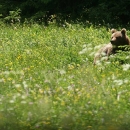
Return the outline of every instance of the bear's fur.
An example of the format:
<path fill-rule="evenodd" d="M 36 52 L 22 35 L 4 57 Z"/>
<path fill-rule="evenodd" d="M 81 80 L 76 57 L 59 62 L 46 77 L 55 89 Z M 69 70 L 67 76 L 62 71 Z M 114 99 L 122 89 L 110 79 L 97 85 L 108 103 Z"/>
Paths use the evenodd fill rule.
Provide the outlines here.
<path fill-rule="evenodd" d="M 115 52 L 113 52 L 113 47 L 111 43 L 109 43 L 107 44 L 100 49 L 98 51 L 95 55 L 94 59 L 94 63 L 93 61 L 94 65 L 95 65 L 97 61 L 98 60 L 103 56 L 107 56 L 106 59 L 107 61 L 109 56 L 109 55 Z"/>
<path fill-rule="evenodd" d="M 99 50 L 96 54 L 94 58 L 94 63 L 95 65 L 97 61 L 102 55 L 103 54 L 107 56 L 106 60 L 108 60 L 109 55 L 116 53 L 118 50 L 123 50 L 124 52 L 125 48 L 124 49 L 123 46 L 126 47 L 126 45 L 130 45 L 130 40 L 126 34 L 126 29 L 124 28 L 120 31 L 118 31 L 114 29 L 111 30 L 111 34 L 112 32 L 110 43 L 106 44 L 105 46 L 100 49 Z M 120 47 L 121 45 L 122 47 Z"/>
<path fill-rule="evenodd" d="M 112 43 L 110 44 L 117 46 L 118 47 L 119 46 L 130 45 L 130 40 L 126 34 L 126 30 L 124 27 L 121 31 L 117 31 L 114 29 L 111 30 L 112 33 L 110 42 Z"/>

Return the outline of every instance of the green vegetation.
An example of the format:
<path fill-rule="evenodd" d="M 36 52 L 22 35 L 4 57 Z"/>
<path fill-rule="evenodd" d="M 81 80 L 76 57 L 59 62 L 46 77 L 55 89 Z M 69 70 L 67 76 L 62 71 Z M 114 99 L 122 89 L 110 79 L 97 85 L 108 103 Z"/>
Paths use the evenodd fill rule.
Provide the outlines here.
<path fill-rule="evenodd" d="M 110 56 L 110 60 L 106 62 L 103 57 L 99 63 L 95 66 L 93 64 L 94 53 L 101 47 L 101 45 L 109 42 L 111 34 L 109 32 L 112 27 L 117 28 L 120 23 L 121 27 L 126 27 L 128 36 L 130 36 L 129 26 L 130 16 L 130 2 L 126 0 L 119 0 L 117 5 L 117 1 L 97 0 L 65 0 L 67 1 L 59 0 L 22 0 L 18 1 L 14 0 L 1 0 L 0 5 L 0 88 L 0 129 L 5 130 L 86 130 L 128 130 L 130 127 L 130 75 L 130 52 L 121 52 L 115 55 Z"/>
<path fill-rule="evenodd" d="M 3 130 L 128 130 L 130 127 L 130 52 L 123 52 L 113 56 L 111 56 L 108 62 L 104 61 L 94 67 L 93 61 L 94 53 L 98 50 L 99 45 L 108 43 L 111 35 L 106 27 L 93 27 L 92 25 L 84 27 L 84 26 L 77 24 L 72 24 L 66 23 L 60 27 L 54 26 L 53 24 L 47 27 L 42 25 L 34 24 L 30 25 L 25 23 L 22 25 L 12 23 L 11 26 L 6 26 L 1 23 L 0 32 L 0 48 L 1 52 L 0 57 L 1 57 L 0 64 L 0 129 Z M 130 36 L 130 31 L 127 32 L 128 36 Z"/>
<path fill-rule="evenodd" d="M 22 21 L 25 21 L 25 17 L 31 20 L 36 21 L 40 23 L 43 22 L 48 25 L 48 21 L 55 21 L 58 23 L 62 23 L 65 21 L 80 21 L 84 22 L 88 21 L 94 24 L 107 24 L 107 23 L 111 24 L 115 23 L 120 24 L 125 24 L 123 25 L 129 24 L 130 18 L 130 1 L 128 0 L 101 0 L 52 0 L 1 0 L 0 5 L 0 18 L 4 19 L 5 22 L 8 22 L 9 16 L 11 19 L 10 15 L 11 11 L 13 12 L 13 16 L 17 16 L 16 15 L 19 11 Z M 43 21 L 39 21 L 40 18 Z"/>

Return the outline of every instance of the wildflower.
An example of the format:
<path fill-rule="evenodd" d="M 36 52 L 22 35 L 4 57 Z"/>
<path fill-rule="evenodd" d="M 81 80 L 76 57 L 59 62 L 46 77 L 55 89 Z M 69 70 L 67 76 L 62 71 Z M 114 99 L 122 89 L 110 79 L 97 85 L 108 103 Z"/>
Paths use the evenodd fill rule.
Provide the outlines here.
<path fill-rule="evenodd" d="M 14 63 L 10 62 L 9 65 L 12 65 Z"/>
<path fill-rule="evenodd" d="M 19 97 L 22 95 L 19 93 L 17 93 L 16 96 Z"/>
<path fill-rule="evenodd" d="M 5 82 L 5 79 L 3 77 L 1 80 L 0 78 L 0 82 Z"/>
<path fill-rule="evenodd" d="M 29 105 L 32 105 L 33 103 L 34 102 L 29 102 Z"/>
<path fill-rule="evenodd" d="M 66 73 L 66 71 L 64 70 L 59 70 L 60 74 L 62 75 Z"/>
<path fill-rule="evenodd" d="M 92 111 L 88 111 L 89 114 L 92 115 L 93 115 Z"/>
<path fill-rule="evenodd" d="M 103 77 L 101 78 L 105 78 L 105 74 L 100 75 Z"/>
<path fill-rule="evenodd" d="M 65 106 L 65 102 L 63 100 L 61 103 L 62 106 Z"/>
<path fill-rule="evenodd" d="M 7 80 L 10 81 L 13 79 L 9 77 Z"/>
<path fill-rule="evenodd" d="M 68 90 L 70 91 L 73 90 L 73 86 L 68 86 Z"/>
<path fill-rule="evenodd" d="M 126 71 L 130 69 L 130 64 L 126 64 L 122 65 L 124 71 Z"/>
<path fill-rule="evenodd" d="M 8 71 L 4 71 L 3 74 L 8 75 L 11 73 Z"/>
<path fill-rule="evenodd" d="M 87 58 L 85 59 L 86 63 L 89 59 Z"/>
<path fill-rule="evenodd" d="M 88 98 L 90 98 L 90 94 L 88 92 L 87 97 Z"/>
<path fill-rule="evenodd" d="M 121 100 L 120 99 L 120 94 L 118 94 L 117 97 L 117 101 Z"/>
<path fill-rule="evenodd" d="M 92 128 L 92 126 L 88 126 L 87 128 Z"/>
<path fill-rule="evenodd" d="M 77 67 L 80 67 L 80 64 L 77 64 Z"/>
<path fill-rule="evenodd" d="M 50 123 L 51 122 L 44 121 L 43 124 L 49 125 Z"/>
<path fill-rule="evenodd" d="M 94 47 L 94 50 L 96 50 L 100 48 L 101 48 L 102 45 L 98 45 Z"/>
<path fill-rule="evenodd" d="M 112 63 L 108 61 L 104 63 L 109 64 Z"/>
<path fill-rule="evenodd" d="M 88 48 L 85 48 L 79 52 L 80 55 L 86 53 L 87 49 Z"/>
<path fill-rule="evenodd" d="M 9 103 L 14 103 L 14 100 L 10 100 Z"/>
<path fill-rule="evenodd" d="M 22 99 L 26 99 L 27 96 L 26 95 L 22 95 L 21 97 Z"/>
<path fill-rule="evenodd" d="M 103 61 L 107 60 L 107 57 L 105 56 L 101 58 L 101 61 Z"/>
<path fill-rule="evenodd" d="M 68 68 L 70 70 L 74 69 L 74 65 L 70 65 L 69 63 Z"/>
<path fill-rule="evenodd" d="M 130 80 L 126 79 L 125 78 L 124 83 L 128 83 L 129 81 Z"/>
<path fill-rule="evenodd" d="M 39 93 L 43 94 L 42 93 L 44 92 L 43 89 L 39 89 Z"/>
<path fill-rule="evenodd" d="M 113 80 L 116 79 L 115 75 L 113 74 L 112 73 L 112 78 Z"/>
<path fill-rule="evenodd" d="M 15 84 L 16 89 L 17 88 L 20 88 L 22 86 L 19 84 Z"/>
<path fill-rule="evenodd" d="M 104 101 L 103 104 L 104 105 L 107 103 Z"/>
<path fill-rule="evenodd" d="M 85 45 L 84 43 L 83 48 L 86 48 L 86 44 Z"/>
<path fill-rule="evenodd" d="M 23 100 L 22 102 L 21 100 L 21 104 L 26 104 L 27 102 Z"/>
<path fill-rule="evenodd" d="M 127 56 L 126 59 L 129 59 L 130 57 L 130 56 Z"/>
<path fill-rule="evenodd" d="M 23 84 L 24 88 L 27 88 L 28 86 L 26 82 L 27 81 L 23 81 Z"/>
<path fill-rule="evenodd" d="M 21 55 L 20 54 L 17 58 L 17 60 L 21 59 Z"/>
<path fill-rule="evenodd" d="M 116 83 L 116 85 L 121 86 L 123 84 L 123 80 L 114 80 L 114 83 Z"/>

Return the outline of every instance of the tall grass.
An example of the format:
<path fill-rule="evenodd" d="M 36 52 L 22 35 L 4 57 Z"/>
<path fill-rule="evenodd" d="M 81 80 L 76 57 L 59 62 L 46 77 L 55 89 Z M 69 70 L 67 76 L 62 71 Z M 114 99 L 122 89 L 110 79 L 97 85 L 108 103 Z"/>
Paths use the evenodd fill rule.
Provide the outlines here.
<path fill-rule="evenodd" d="M 5 130 L 72 130 L 123 130 L 121 129 L 128 130 L 130 127 L 130 75 L 130 53 L 121 53 L 111 57 L 108 62 L 102 62 L 96 66 L 93 66 L 93 60 L 94 54 L 99 46 L 102 44 L 108 43 L 111 35 L 105 27 L 96 28 L 92 26 L 88 27 L 84 27 L 78 24 L 74 25 L 63 25 L 63 27 L 51 26 L 46 27 L 38 24 L 34 24 L 30 26 L 25 25 L 16 27 L 1 26 L 0 31 L 0 45 L 1 53 L 0 70 L 1 68 L 0 77 L 0 129 Z M 130 33 L 128 30 L 128 36 Z"/>

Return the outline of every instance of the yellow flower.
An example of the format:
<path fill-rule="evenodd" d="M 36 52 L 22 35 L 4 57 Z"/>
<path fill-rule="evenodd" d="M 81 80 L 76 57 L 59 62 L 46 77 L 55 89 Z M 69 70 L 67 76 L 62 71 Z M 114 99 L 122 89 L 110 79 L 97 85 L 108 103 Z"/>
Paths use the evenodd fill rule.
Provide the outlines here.
<path fill-rule="evenodd" d="M 104 105 L 107 103 L 104 101 L 103 104 Z"/>
<path fill-rule="evenodd" d="M 103 79 L 105 76 L 105 74 L 101 75 L 102 77 Z"/>
<path fill-rule="evenodd" d="M 70 70 L 71 70 L 75 68 L 74 65 L 70 65 L 69 63 L 68 68 Z"/>
<path fill-rule="evenodd" d="M 62 106 L 65 106 L 65 102 L 63 100 L 61 103 Z"/>
<path fill-rule="evenodd" d="M 44 121 L 43 124 L 49 125 L 50 123 L 51 122 Z"/>
<path fill-rule="evenodd" d="M 11 62 L 9 63 L 10 67 L 13 63 Z"/>
<path fill-rule="evenodd" d="M 42 93 L 44 92 L 43 89 L 39 89 L 39 93 L 43 94 Z"/>
<path fill-rule="evenodd" d="M 80 64 L 77 64 L 77 67 L 80 67 Z"/>
<path fill-rule="evenodd" d="M 20 54 L 17 58 L 17 60 L 21 59 L 21 55 Z"/>
<path fill-rule="evenodd" d="M 88 128 L 92 128 L 92 126 L 87 126 Z"/>
<path fill-rule="evenodd" d="M 70 96 L 72 94 L 69 92 L 68 91 L 67 96 Z"/>
<path fill-rule="evenodd" d="M 10 81 L 13 79 L 9 77 L 7 80 Z"/>
<path fill-rule="evenodd" d="M 90 94 L 88 92 L 87 97 L 88 98 L 90 98 Z"/>

